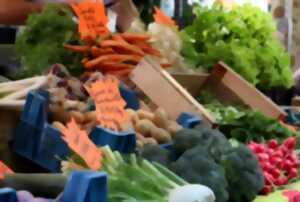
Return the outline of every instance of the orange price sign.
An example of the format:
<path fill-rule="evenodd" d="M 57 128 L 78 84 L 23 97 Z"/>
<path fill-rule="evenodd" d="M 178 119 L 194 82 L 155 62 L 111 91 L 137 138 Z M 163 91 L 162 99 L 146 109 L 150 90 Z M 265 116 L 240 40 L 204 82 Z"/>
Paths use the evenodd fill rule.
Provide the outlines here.
<path fill-rule="evenodd" d="M 6 174 L 10 174 L 14 173 L 10 168 L 1 161 L 0 162 L 0 180 L 3 179 L 4 179 L 4 175 Z"/>
<path fill-rule="evenodd" d="M 128 114 L 125 112 L 124 108 L 126 105 L 126 103 L 121 96 L 119 89 L 119 81 L 116 77 L 108 76 L 94 83 L 89 87 L 85 87 L 95 102 L 97 115 L 97 121 L 104 127 L 116 130 L 123 124 L 128 122 L 129 120 Z"/>
<path fill-rule="evenodd" d="M 100 169 L 101 167 L 102 156 L 100 151 L 97 147 L 88 137 L 88 135 L 86 131 L 80 129 L 80 128 L 77 124 L 73 118 L 72 118 L 70 122 L 67 125 L 62 131 L 64 140 L 72 150 L 82 158 L 88 166 L 90 168 L 95 171 Z"/>
<path fill-rule="evenodd" d="M 161 10 L 157 7 L 155 7 L 155 13 L 153 15 L 154 18 L 156 23 L 163 24 L 169 26 L 177 26 L 175 21 L 173 20 L 168 16 Z"/>
<path fill-rule="evenodd" d="M 100 36 L 106 35 L 109 31 L 107 27 L 108 21 L 108 19 L 105 13 L 105 7 L 102 0 L 98 0 L 93 2 L 91 1 L 84 1 L 79 3 L 73 4 L 71 4 L 71 6 L 77 16 L 79 20 L 79 31 L 81 35 L 81 39 L 83 40 L 91 38 L 91 39 L 95 39 Z"/>

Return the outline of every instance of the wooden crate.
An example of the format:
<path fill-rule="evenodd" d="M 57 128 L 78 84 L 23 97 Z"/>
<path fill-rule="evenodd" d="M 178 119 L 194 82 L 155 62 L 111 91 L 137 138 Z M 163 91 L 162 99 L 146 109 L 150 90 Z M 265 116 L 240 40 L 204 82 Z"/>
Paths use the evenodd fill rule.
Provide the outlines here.
<path fill-rule="evenodd" d="M 214 94 L 218 100 L 225 104 L 237 104 L 241 103 L 247 105 L 252 109 L 261 111 L 267 116 L 274 118 L 284 119 L 286 115 L 285 111 L 283 110 L 267 97 L 239 75 L 230 68 L 225 64 L 222 61 L 215 65 L 215 66 L 210 74 L 172 74 L 173 77 L 185 88 L 195 97 L 199 96 L 202 89 L 207 88 L 211 89 Z"/>
<path fill-rule="evenodd" d="M 130 76 L 131 81 L 136 85 L 138 89 L 142 91 L 151 101 L 154 105 L 161 107 L 166 110 L 169 115 L 171 119 L 175 120 L 183 112 L 188 112 L 200 115 L 203 117 L 206 122 L 212 125 L 216 125 L 216 121 L 212 115 L 206 111 L 204 107 L 195 100 L 192 95 L 191 95 L 166 71 L 161 68 L 159 64 L 152 60 L 147 58 L 140 62 L 138 66 L 133 70 Z"/>

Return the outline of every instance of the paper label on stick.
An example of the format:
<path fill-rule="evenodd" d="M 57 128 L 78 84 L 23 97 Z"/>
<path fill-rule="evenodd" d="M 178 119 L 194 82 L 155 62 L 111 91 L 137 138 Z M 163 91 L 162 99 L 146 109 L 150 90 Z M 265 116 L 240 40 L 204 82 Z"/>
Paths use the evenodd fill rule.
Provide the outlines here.
<path fill-rule="evenodd" d="M 0 180 L 3 179 L 4 179 L 4 175 L 6 174 L 10 174 L 14 173 L 10 168 L 1 161 L 0 162 Z"/>
<path fill-rule="evenodd" d="M 110 76 L 108 76 L 94 83 L 90 87 L 86 87 L 88 92 L 93 98 L 95 102 L 97 115 L 97 120 L 103 127 L 108 128 L 113 130 L 117 130 L 123 124 L 129 121 L 128 115 L 123 108 L 126 106 L 126 103 L 121 96 L 119 89 L 119 82 L 117 78 Z"/>
<path fill-rule="evenodd" d="M 97 147 L 88 137 L 88 135 L 86 131 L 80 129 L 79 127 L 73 118 L 72 118 L 70 122 L 66 125 L 68 126 L 62 130 L 63 136 L 63 138 L 70 148 L 84 160 L 88 167 L 95 171 L 100 169 L 101 168 L 101 164 L 102 158 L 100 150 Z"/>
<path fill-rule="evenodd" d="M 98 0 L 93 2 L 91 1 L 84 1 L 80 3 L 75 4 L 71 4 L 71 6 L 77 16 L 78 16 L 79 20 L 79 30 L 81 37 L 82 40 L 89 38 L 95 39 L 99 36 L 105 35 L 110 32 L 109 31 L 107 27 L 108 21 L 108 19 L 105 13 L 105 8 L 102 0 Z"/>

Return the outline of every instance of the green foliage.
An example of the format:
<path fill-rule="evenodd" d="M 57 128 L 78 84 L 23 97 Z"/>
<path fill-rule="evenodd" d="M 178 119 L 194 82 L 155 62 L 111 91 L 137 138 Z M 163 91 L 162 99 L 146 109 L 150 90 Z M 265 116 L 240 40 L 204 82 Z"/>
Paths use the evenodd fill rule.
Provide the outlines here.
<path fill-rule="evenodd" d="M 226 178 L 228 182 L 229 186 L 228 191 L 231 199 L 236 202 L 247 201 L 253 201 L 259 191 L 261 191 L 264 185 L 264 178 L 257 159 L 255 155 L 244 145 L 240 144 L 234 147 L 227 153 L 222 157 L 222 164 L 226 174 Z"/>
<path fill-rule="evenodd" d="M 72 20 L 73 14 L 69 8 L 64 6 L 52 4 L 47 4 L 39 15 L 38 13 L 33 14 L 28 18 L 27 25 L 24 30 L 17 39 L 16 44 L 16 48 L 18 53 L 21 58 L 22 70 L 20 77 L 28 77 L 42 73 L 53 64 L 57 63 L 61 63 L 66 66 L 71 73 L 75 74 L 79 74 L 83 69 L 80 62 L 83 57 L 79 54 L 73 53 L 63 48 L 63 44 L 68 43 L 79 43 L 79 37 L 76 23 Z"/>
<path fill-rule="evenodd" d="M 202 67 L 208 70 L 212 68 L 214 64 L 221 60 L 229 65 L 238 73 L 251 83 L 266 88 L 282 86 L 288 88 L 292 86 L 292 73 L 290 69 L 290 58 L 274 35 L 276 28 L 271 15 L 260 10 L 259 8 L 246 4 L 247 5 L 235 7 L 230 11 L 216 5 L 211 9 L 199 7 L 195 7 L 196 18 L 191 26 L 184 29 L 181 34 L 184 42 L 183 54 L 193 65 Z"/>

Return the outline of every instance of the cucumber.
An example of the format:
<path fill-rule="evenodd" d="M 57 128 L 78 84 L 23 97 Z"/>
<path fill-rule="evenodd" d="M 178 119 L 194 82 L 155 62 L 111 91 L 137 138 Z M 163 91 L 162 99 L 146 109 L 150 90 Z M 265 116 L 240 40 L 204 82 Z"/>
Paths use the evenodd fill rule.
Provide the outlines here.
<path fill-rule="evenodd" d="M 0 181 L 0 188 L 9 187 L 10 187 L 17 190 L 25 190 L 31 192 L 35 197 L 52 198 L 56 198 L 63 190 L 68 178 L 65 176 L 61 174 L 8 174 L 10 175 L 5 175 L 5 176 L 4 180 Z"/>

